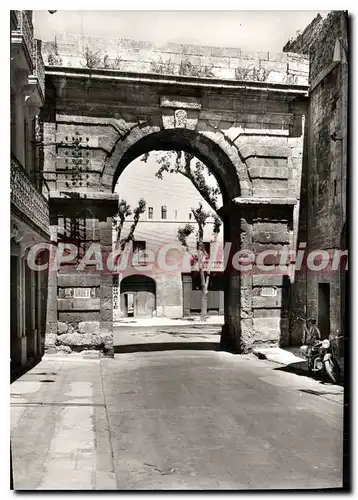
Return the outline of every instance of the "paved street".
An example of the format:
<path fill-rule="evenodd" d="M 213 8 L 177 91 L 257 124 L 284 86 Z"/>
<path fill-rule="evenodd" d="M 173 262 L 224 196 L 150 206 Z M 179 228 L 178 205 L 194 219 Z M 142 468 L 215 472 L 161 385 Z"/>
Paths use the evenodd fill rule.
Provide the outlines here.
<path fill-rule="evenodd" d="M 118 323 L 114 328 L 114 347 L 115 353 L 125 353 L 143 351 L 150 351 L 183 349 L 218 350 L 220 345 L 220 340 L 222 328 L 222 324 L 201 324 L 196 322 L 184 324 L 177 324 L 172 320 L 170 324 L 145 325 L 138 321 L 132 325 Z"/>
<path fill-rule="evenodd" d="M 235 356 L 221 351 L 171 351 L 119 354 L 113 359 L 84 359 L 79 355 L 47 358 L 11 386 L 12 415 L 12 441 L 15 489 L 247 489 L 270 488 L 317 488 L 341 486 L 342 462 L 342 388 L 283 371 L 279 365 L 251 356 Z"/>

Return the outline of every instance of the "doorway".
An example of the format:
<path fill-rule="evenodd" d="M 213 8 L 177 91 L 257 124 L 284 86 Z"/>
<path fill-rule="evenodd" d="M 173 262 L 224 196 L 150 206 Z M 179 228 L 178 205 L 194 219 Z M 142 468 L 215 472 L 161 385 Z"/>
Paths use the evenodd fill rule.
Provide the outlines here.
<path fill-rule="evenodd" d="M 322 340 L 328 338 L 330 333 L 330 283 L 319 283 L 318 288 L 318 327 L 320 331 Z"/>
<path fill-rule="evenodd" d="M 141 275 L 133 275 L 125 278 L 121 281 L 120 288 L 120 302 L 122 315 L 126 317 L 153 317 L 156 307 L 156 288 L 155 281 L 151 278 Z"/>
<path fill-rule="evenodd" d="M 21 356 L 21 353 L 17 352 L 18 345 L 19 317 L 20 313 L 19 304 L 19 282 L 19 257 L 11 255 L 11 303 L 10 307 L 11 313 L 11 337 L 10 356 L 12 363 L 13 363 L 19 360 Z"/>
<path fill-rule="evenodd" d="M 132 293 L 126 293 L 124 294 L 125 306 L 125 315 L 128 317 L 133 317 L 134 315 L 134 294 Z"/>

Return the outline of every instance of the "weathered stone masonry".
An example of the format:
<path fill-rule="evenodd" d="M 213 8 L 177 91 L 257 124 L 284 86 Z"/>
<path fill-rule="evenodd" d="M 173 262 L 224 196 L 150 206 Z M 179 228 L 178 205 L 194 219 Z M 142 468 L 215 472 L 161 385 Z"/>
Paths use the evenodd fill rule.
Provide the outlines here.
<path fill-rule="evenodd" d="M 296 40 L 291 42 L 287 49 L 308 54 L 310 58 L 309 91 L 309 104 L 301 189 L 301 209 L 299 219 L 298 243 L 307 243 L 307 252 L 318 250 L 325 250 L 332 256 L 336 250 L 347 250 L 346 207 L 347 179 L 347 124 L 348 102 L 348 63 L 347 12 L 336 11 L 330 13 L 325 19 L 315 23 L 315 38 L 311 36 L 312 24 Z M 317 272 L 304 269 L 296 273 L 292 304 L 291 325 L 292 342 L 299 343 L 302 335 L 302 327 L 296 316 L 315 317 L 324 336 L 332 335 L 339 329 L 343 334 L 345 327 L 345 264 L 342 259 L 342 266 L 336 271 Z"/>
<path fill-rule="evenodd" d="M 122 58 L 120 71 L 99 63 L 98 68 L 83 68 L 83 55 L 74 53 L 73 39 L 56 43 L 57 65 L 48 66 L 46 82 L 48 99 L 44 113 L 45 129 L 45 175 L 51 190 L 50 202 L 53 224 L 53 239 L 73 238 L 68 227 L 76 228 L 76 237 L 85 249 L 94 240 L 110 250 L 111 219 L 117 203 L 113 190 L 120 173 L 138 156 L 153 149 L 182 149 L 193 153 L 208 165 L 220 183 L 225 205 L 222 210 L 225 238 L 238 248 L 263 249 L 274 246 L 293 248 L 297 237 L 304 124 L 306 111 L 308 66 L 306 57 L 292 54 L 245 53 L 237 49 L 184 46 L 173 44 L 162 49 L 146 43 L 118 40 L 106 48 L 109 59 Z M 51 275 L 51 288 L 56 291 L 49 306 L 53 314 L 48 319 L 48 349 L 93 347 L 110 351 L 112 335 L 112 276 L 97 272 L 80 271 L 68 266 Z M 225 296 L 225 327 L 222 338 L 223 346 L 238 351 L 246 351 L 259 343 L 277 344 L 288 342 L 287 306 L 292 274 L 288 265 L 287 274 L 274 276 L 240 276 L 227 272 Z M 89 298 L 78 298 L 81 288 L 91 288 Z M 81 43 L 96 47 L 97 40 L 86 39 Z M 50 54 L 54 47 L 45 43 L 45 53 Z M 163 66 L 156 66 L 160 56 Z"/>

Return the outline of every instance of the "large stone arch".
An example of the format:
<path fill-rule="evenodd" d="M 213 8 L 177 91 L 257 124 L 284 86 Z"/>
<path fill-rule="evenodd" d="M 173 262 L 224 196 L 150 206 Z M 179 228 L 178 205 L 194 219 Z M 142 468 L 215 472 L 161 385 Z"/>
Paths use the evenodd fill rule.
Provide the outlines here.
<path fill-rule="evenodd" d="M 112 217 L 118 208 L 118 195 L 113 192 L 120 174 L 137 157 L 152 150 L 183 150 L 191 153 L 205 163 L 218 180 L 223 196 L 223 206 L 219 213 L 224 222 L 224 240 L 231 248 L 227 261 L 232 265 L 234 255 L 241 250 L 254 252 L 254 257 L 267 250 L 290 251 L 294 246 L 297 230 L 303 143 L 303 117 L 306 112 L 306 88 L 292 82 L 288 84 L 237 81 L 219 77 L 223 80 L 175 75 L 135 75 L 103 69 L 60 71 L 47 68 L 46 85 L 54 97 L 48 100 L 43 138 L 48 145 L 44 151 L 44 174 L 50 190 L 50 209 L 54 239 L 58 236 L 58 220 L 75 216 L 77 222 L 90 227 L 91 237 L 109 254 L 112 248 Z M 228 266 L 225 284 L 225 325 L 222 338 L 222 347 L 245 353 L 260 343 L 277 345 L 288 338 L 286 307 L 292 263 L 279 270 L 280 259 L 275 255 L 270 258 L 275 271 L 266 275 L 254 268 L 252 273 L 234 272 Z M 91 314 L 81 309 L 83 303 L 64 305 L 72 309 L 60 310 L 61 300 L 54 291 L 49 309 L 54 312 L 50 325 L 72 320 L 86 323 L 90 315 L 96 324 L 89 326 L 100 333 L 99 345 L 104 342 L 106 351 L 110 353 L 113 336 L 113 304 L 119 297 L 112 292 L 116 289 L 110 274 L 89 272 L 80 277 L 74 273 L 51 276 L 51 290 L 74 287 L 78 281 L 96 294 L 91 303 Z M 78 158 L 78 152 L 83 152 L 83 164 Z"/>
<path fill-rule="evenodd" d="M 237 196 L 246 196 L 251 194 L 250 182 L 245 165 L 241 162 L 237 149 L 218 131 L 207 131 L 200 132 L 183 128 L 163 129 L 155 125 L 139 125 L 133 128 L 123 139 L 118 141 L 111 155 L 106 162 L 103 173 L 103 180 L 109 188 L 109 183 L 112 179 L 111 187 L 113 191 L 120 175 L 129 164 L 139 156 L 152 150 L 182 150 L 192 153 L 208 167 L 216 178 L 222 191 L 224 205 Z"/>

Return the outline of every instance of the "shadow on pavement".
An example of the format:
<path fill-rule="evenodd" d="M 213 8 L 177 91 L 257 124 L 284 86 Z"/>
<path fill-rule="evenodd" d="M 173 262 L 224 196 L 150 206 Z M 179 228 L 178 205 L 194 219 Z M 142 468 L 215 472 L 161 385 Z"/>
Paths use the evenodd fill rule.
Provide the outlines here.
<path fill-rule="evenodd" d="M 26 364 L 22 365 L 16 365 L 12 363 L 10 363 L 10 385 L 23 375 L 31 370 L 41 362 L 42 358 L 43 357 L 40 358 L 33 358 L 29 360 Z"/>
<path fill-rule="evenodd" d="M 303 392 L 309 394 L 320 396 L 329 395 L 342 395 L 342 392 L 321 391 L 317 391 L 309 389 L 298 389 L 298 392 Z"/>
<path fill-rule="evenodd" d="M 167 342 L 145 343 L 136 344 L 118 345 L 114 346 L 114 354 L 123 353 L 144 352 L 161 351 L 184 350 L 212 350 L 216 351 L 220 350 L 220 346 L 219 342 L 205 342 L 202 341 L 198 342 Z"/>
<path fill-rule="evenodd" d="M 291 373 L 294 373 L 298 375 L 303 376 L 310 378 L 314 378 L 314 379 L 323 383 L 325 382 L 322 377 L 311 377 L 308 371 L 307 364 L 304 362 L 297 362 L 295 363 L 291 363 L 287 365 L 274 368 L 274 370 L 283 371 Z M 341 374 L 341 379 L 339 383 L 334 385 L 344 386 L 344 374 Z M 330 384 L 334 384 L 330 381 L 329 382 Z"/>

